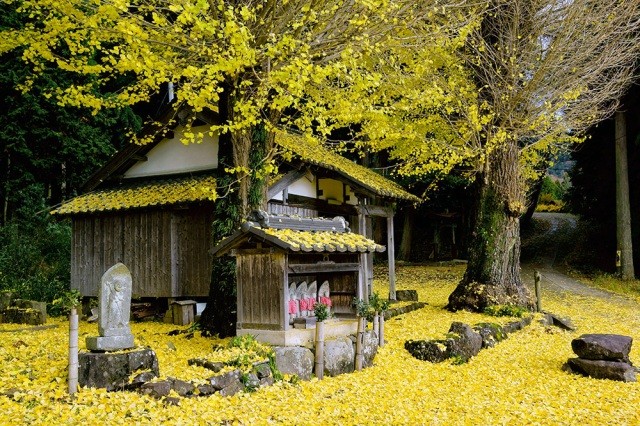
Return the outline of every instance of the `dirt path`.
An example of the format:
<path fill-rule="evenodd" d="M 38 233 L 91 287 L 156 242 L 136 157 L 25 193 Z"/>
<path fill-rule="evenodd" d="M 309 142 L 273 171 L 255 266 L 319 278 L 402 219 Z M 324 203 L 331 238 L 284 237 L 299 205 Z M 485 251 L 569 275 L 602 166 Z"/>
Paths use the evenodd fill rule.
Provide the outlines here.
<path fill-rule="evenodd" d="M 563 213 L 535 213 L 533 219 L 548 222 L 547 230 L 542 237 L 547 241 L 546 248 L 534 261 L 521 264 L 521 271 L 523 280 L 532 287 L 534 271 L 539 271 L 542 276 L 541 283 L 543 290 L 559 293 L 566 293 L 603 299 L 624 305 L 638 304 L 629 298 L 604 290 L 594 288 L 566 275 L 555 263 L 558 251 L 558 234 L 574 228 L 578 222 L 576 216 Z"/>

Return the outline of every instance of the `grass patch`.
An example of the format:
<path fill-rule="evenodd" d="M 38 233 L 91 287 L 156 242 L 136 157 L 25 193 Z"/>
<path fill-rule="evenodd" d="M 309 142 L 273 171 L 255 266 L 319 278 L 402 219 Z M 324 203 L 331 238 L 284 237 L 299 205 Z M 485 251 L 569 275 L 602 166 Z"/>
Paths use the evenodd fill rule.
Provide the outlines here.
<path fill-rule="evenodd" d="M 618 294 L 635 297 L 640 300 L 640 280 L 625 281 L 612 274 L 598 274 L 591 276 L 582 276 L 576 277 L 581 281 L 591 286 Z"/>

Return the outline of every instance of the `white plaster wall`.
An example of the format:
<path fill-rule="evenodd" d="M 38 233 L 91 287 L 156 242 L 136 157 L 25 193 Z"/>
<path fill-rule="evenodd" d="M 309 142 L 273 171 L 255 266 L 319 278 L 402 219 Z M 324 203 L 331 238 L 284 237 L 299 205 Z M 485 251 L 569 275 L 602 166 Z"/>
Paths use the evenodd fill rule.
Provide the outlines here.
<path fill-rule="evenodd" d="M 183 127 L 175 128 L 173 139 L 164 139 L 147 154 L 147 161 L 139 161 L 124 173 L 124 177 L 129 178 L 164 175 L 200 171 L 218 168 L 218 135 L 212 137 L 207 134 L 209 127 L 205 125 L 191 128 L 194 133 L 201 132 L 205 134 L 201 143 L 183 144 L 180 140 L 183 134 Z"/>
<path fill-rule="evenodd" d="M 317 198 L 321 199 L 328 200 L 329 204 L 334 203 L 342 204 L 344 201 L 343 187 L 343 183 L 337 180 L 331 179 L 319 179 L 318 184 L 318 188 L 322 190 L 322 194 Z"/>
<path fill-rule="evenodd" d="M 288 195 L 294 195 L 303 196 L 311 198 L 316 198 L 316 188 L 315 177 L 312 173 L 307 173 L 307 174 L 293 183 L 288 187 Z M 282 201 L 282 191 L 271 198 L 274 200 Z"/>

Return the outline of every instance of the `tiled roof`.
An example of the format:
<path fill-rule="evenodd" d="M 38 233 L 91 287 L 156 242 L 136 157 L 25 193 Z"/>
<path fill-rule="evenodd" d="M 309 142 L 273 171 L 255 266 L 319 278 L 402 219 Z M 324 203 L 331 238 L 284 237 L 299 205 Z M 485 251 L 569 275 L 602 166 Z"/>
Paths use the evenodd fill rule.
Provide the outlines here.
<path fill-rule="evenodd" d="M 200 201 L 213 201 L 217 198 L 215 177 L 209 176 L 200 176 L 198 177 L 186 177 L 139 183 L 134 185 L 118 188 L 101 190 L 81 195 L 70 200 L 50 213 L 61 215 L 122 210 Z"/>
<path fill-rule="evenodd" d="M 378 244 L 362 235 L 350 232 L 342 233 L 327 231 L 299 231 L 287 229 L 269 229 L 261 229 L 264 233 L 278 240 L 290 250 L 295 251 L 336 252 L 383 252 L 386 248 Z"/>
<path fill-rule="evenodd" d="M 260 241 L 285 250 L 296 252 L 315 252 L 320 253 L 343 252 L 361 253 L 368 252 L 385 252 L 385 247 L 361 235 L 349 232 L 321 231 L 305 231 L 286 229 L 263 228 L 250 222 L 245 222 L 241 228 L 232 235 L 224 239 L 212 249 L 212 254 L 219 256 L 239 247 L 250 239 L 254 241 Z"/>
<path fill-rule="evenodd" d="M 301 160 L 321 167 L 335 171 L 344 176 L 354 181 L 366 189 L 378 195 L 397 199 L 401 199 L 419 203 L 419 198 L 408 192 L 398 184 L 388 179 L 372 170 L 357 164 L 325 148 L 318 142 L 317 144 L 309 140 L 302 136 L 289 133 L 279 133 L 276 137 L 276 142 L 279 146 L 301 158 Z"/>

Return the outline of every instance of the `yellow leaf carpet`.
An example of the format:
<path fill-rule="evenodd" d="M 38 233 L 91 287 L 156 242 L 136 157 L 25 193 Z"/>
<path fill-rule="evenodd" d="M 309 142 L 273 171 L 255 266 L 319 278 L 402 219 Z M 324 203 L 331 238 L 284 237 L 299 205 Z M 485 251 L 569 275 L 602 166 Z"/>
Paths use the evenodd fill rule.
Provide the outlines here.
<path fill-rule="evenodd" d="M 472 324 L 484 321 L 507 322 L 511 318 L 494 318 L 465 312 L 451 313 L 443 310 L 447 297 L 461 277 L 463 267 L 404 266 L 398 269 L 398 289 L 417 289 L 420 300 L 429 303 L 428 307 L 386 321 L 387 345 L 379 350 L 373 367 L 356 373 L 295 384 L 280 382 L 273 386 L 227 398 L 216 395 L 200 398 L 182 399 L 178 406 L 165 406 L 161 401 L 132 392 L 112 392 L 82 388 L 73 400 L 66 393 L 67 321 L 60 319 L 49 320 L 58 328 L 31 332 L 0 332 L 0 392 L 18 389 L 12 396 L 0 396 L 0 424 L 62 425 L 67 424 L 155 424 L 188 425 L 207 424 L 376 425 L 395 424 L 418 425 L 640 425 L 640 384 L 591 379 L 563 372 L 562 365 L 572 354 L 570 341 L 582 333 L 617 333 L 631 336 L 635 340 L 630 359 L 640 366 L 640 303 L 630 300 L 626 303 L 544 292 L 545 308 L 559 315 L 570 316 L 578 329 L 575 333 L 542 326 L 536 317 L 532 325 L 491 349 L 486 349 L 465 365 L 433 364 L 412 358 L 402 347 L 407 339 L 440 338 L 446 333 L 452 320 Z M 185 380 L 204 380 L 212 373 L 200 367 L 186 365 L 189 358 L 212 357 L 212 346 L 221 342 L 196 336 L 191 339 L 166 334 L 176 326 L 157 323 L 132 323 L 137 345 L 151 347 L 157 352 L 162 377 L 175 377 Z M 97 334 L 97 325 L 80 322 L 80 347 L 84 347 L 84 337 Z M 374 283 L 380 294 L 386 294 L 386 283 L 381 279 Z M 2 324 L 1 330 L 16 330 L 25 326 Z"/>

